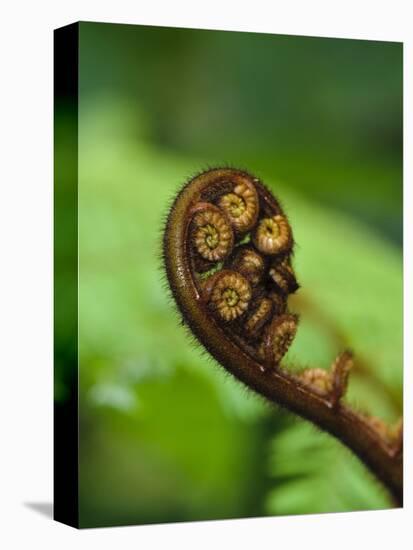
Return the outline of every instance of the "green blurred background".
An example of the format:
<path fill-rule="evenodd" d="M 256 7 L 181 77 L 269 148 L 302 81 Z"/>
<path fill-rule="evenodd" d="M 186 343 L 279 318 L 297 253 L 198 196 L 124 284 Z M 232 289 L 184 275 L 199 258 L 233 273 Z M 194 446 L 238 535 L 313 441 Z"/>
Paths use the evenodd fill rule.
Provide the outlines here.
<path fill-rule="evenodd" d="M 160 522 L 389 508 L 391 501 L 383 489 L 347 450 L 330 437 L 261 400 L 230 378 L 188 338 L 170 301 L 160 267 L 160 238 L 169 203 L 177 189 L 190 175 L 206 167 L 227 164 L 245 168 L 262 178 L 286 206 L 297 240 L 295 268 L 302 287 L 290 307 L 302 315 L 301 326 L 286 361 L 327 368 L 341 348 L 351 345 L 358 359 L 348 397 L 350 402 L 393 423 L 402 411 L 402 44 L 393 43 L 105 24 L 80 23 L 79 124 L 79 339 L 80 365 L 80 524 L 85 527 Z M 57 399 L 65 399 L 64 386 L 57 381 Z"/>

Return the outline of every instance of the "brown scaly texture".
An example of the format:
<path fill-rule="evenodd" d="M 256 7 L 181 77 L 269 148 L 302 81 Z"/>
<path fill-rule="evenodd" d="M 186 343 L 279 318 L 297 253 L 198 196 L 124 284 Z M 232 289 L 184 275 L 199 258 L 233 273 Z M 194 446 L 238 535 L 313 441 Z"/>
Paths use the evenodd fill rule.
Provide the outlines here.
<path fill-rule="evenodd" d="M 228 371 L 254 391 L 310 421 L 337 438 L 355 453 L 385 485 L 399 504 L 403 500 L 402 423 L 392 428 L 377 418 L 353 410 L 343 401 L 353 360 L 352 354 L 347 350 L 339 354 L 329 370 L 312 367 L 294 375 L 280 364 L 294 339 L 299 323 L 298 316 L 288 310 L 288 296 L 299 289 L 292 262 L 294 243 L 292 228 L 278 201 L 258 179 L 245 171 L 227 168 L 218 168 L 201 173 L 189 181 L 178 194 L 170 210 L 164 232 L 163 249 L 166 273 L 173 296 L 186 324 L 211 355 Z"/>

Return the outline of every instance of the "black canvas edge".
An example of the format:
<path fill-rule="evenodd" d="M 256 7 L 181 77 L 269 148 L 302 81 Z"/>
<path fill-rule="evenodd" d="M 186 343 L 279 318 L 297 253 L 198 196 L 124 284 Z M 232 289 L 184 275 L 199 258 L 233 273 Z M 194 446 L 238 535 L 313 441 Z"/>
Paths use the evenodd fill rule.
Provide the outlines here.
<path fill-rule="evenodd" d="M 54 30 L 54 380 L 55 384 L 54 405 L 54 519 L 73 527 L 79 528 L 78 403 L 78 191 L 78 94 L 79 24 L 76 23 Z M 56 394 L 58 384 L 60 393 Z"/>

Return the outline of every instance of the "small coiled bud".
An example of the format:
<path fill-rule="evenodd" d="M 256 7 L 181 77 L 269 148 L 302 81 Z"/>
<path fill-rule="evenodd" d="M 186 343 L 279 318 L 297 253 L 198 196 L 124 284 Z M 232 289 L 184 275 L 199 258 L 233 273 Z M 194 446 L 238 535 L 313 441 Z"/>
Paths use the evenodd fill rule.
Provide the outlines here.
<path fill-rule="evenodd" d="M 270 218 L 264 218 L 259 222 L 258 226 L 254 232 L 252 238 L 254 244 L 261 253 L 269 255 L 274 255 L 287 252 L 291 250 L 293 242 L 291 229 L 287 219 L 281 215 L 276 215 Z"/>
<path fill-rule="evenodd" d="M 381 438 L 387 441 L 389 440 L 389 426 L 386 422 L 379 418 L 371 415 L 364 414 L 364 416 L 371 428 L 379 434 Z"/>
<path fill-rule="evenodd" d="M 333 386 L 332 381 L 331 373 L 330 373 L 324 369 L 318 368 L 309 368 L 301 372 L 298 377 L 303 383 L 311 388 L 317 394 L 325 396 L 330 394 Z"/>
<path fill-rule="evenodd" d="M 273 308 L 274 314 L 278 316 L 285 313 L 287 308 L 287 301 L 286 296 L 283 295 L 275 292 L 270 292 L 268 297 L 272 300 L 273 304 Z"/>
<path fill-rule="evenodd" d="M 250 230 L 255 224 L 258 216 L 259 204 L 257 192 L 254 185 L 246 180 L 235 185 L 232 193 L 228 193 L 222 196 L 219 201 L 219 206 L 227 215 L 236 231 L 243 232 Z"/>
<path fill-rule="evenodd" d="M 293 314 L 284 314 L 274 319 L 268 327 L 261 346 L 260 348 L 260 352 L 267 365 L 275 367 L 279 365 L 282 359 L 287 352 L 296 334 L 298 323 L 298 316 Z"/>
<path fill-rule="evenodd" d="M 339 354 L 333 363 L 331 369 L 330 368 L 332 385 L 331 392 L 331 401 L 333 406 L 337 406 L 347 390 L 348 381 L 350 372 L 354 365 L 353 355 L 351 351 L 347 350 Z"/>
<path fill-rule="evenodd" d="M 229 255 L 233 247 L 234 238 L 232 229 L 225 215 L 218 208 L 211 204 L 206 203 L 202 203 L 198 206 L 192 222 L 192 239 L 194 247 L 201 257 L 209 261 L 214 262 L 221 261 Z"/>
<path fill-rule="evenodd" d="M 266 323 L 270 320 L 273 310 L 274 306 L 273 301 L 269 298 L 264 297 L 259 301 L 257 306 L 247 321 L 245 327 L 248 333 L 252 336 L 257 336 Z"/>
<path fill-rule="evenodd" d="M 251 247 L 247 245 L 239 246 L 236 250 L 234 257 L 230 257 L 230 262 L 231 268 L 239 272 L 254 286 L 258 284 L 262 280 L 265 269 L 265 262 L 261 255 L 258 253 Z"/>
<path fill-rule="evenodd" d="M 239 317 L 248 309 L 252 294 L 250 284 L 241 274 L 226 270 L 211 276 L 210 280 L 206 281 L 205 289 L 208 302 L 213 308 L 221 319 L 225 321 L 232 321 Z"/>
<path fill-rule="evenodd" d="M 299 287 L 298 283 L 291 265 L 289 258 L 287 257 L 281 262 L 275 262 L 270 266 L 269 273 L 270 276 L 276 285 L 278 289 L 282 294 L 286 295 L 294 293 Z"/>

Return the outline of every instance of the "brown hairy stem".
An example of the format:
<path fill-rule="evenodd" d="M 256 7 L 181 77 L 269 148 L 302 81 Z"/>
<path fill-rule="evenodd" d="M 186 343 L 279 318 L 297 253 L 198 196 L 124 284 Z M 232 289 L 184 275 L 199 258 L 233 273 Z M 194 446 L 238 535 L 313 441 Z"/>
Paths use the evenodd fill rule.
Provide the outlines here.
<path fill-rule="evenodd" d="M 355 411 L 343 402 L 353 356 L 348 350 L 338 356 L 330 371 L 309 368 L 296 376 L 279 365 L 293 339 L 298 325 L 298 317 L 288 312 L 288 296 L 298 289 L 292 265 L 293 240 L 291 227 L 279 203 L 257 178 L 241 170 L 225 168 L 210 170 L 195 177 L 186 184 L 172 205 L 165 228 L 163 248 L 166 273 L 172 293 L 187 326 L 212 356 L 229 372 L 257 393 L 299 415 L 337 438 L 363 461 L 398 501 L 402 502 L 403 485 L 401 429 L 393 430 L 377 419 Z M 196 211 L 208 212 L 209 203 L 209 216 L 196 217 Z M 270 316 L 266 306 L 270 299 L 273 305 Z M 252 324 L 259 328 L 254 331 L 245 329 Z M 265 318 L 256 319 L 265 309 Z M 235 249 L 229 250 L 227 242 Z M 215 273 L 208 276 L 208 269 Z"/>

